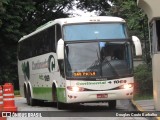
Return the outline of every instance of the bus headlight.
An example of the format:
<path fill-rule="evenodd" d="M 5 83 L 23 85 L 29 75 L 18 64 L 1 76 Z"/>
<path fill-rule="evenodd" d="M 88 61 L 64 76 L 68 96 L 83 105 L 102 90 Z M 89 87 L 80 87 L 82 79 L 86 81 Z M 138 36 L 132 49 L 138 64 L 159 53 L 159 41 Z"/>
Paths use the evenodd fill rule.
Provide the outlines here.
<path fill-rule="evenodd" d="M 76 92 L 84 91 L 84 88 L 76 86 L 68 86 L 67 89 L 71 91 Z"/>
<path fill-rule="evenodd" d="M 120 89 L 128 89 L 133 87 L 133 84 L 131 83 L 127 84 L 125 84 L 121 86 L 120 85 Z"/>

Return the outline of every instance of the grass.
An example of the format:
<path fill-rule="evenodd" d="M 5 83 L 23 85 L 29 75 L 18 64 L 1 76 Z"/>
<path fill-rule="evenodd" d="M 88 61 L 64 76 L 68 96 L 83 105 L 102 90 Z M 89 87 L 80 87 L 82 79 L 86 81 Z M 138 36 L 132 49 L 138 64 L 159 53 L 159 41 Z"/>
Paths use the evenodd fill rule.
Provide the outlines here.
<path fill-rule="evenodd" d="M 14 93 L 14 95 L 20 95 L 20 91 L 19 90 L 15 90 Z"/>
<path fill-rule="evenodd" d="M 135 94 L 133 98 L 135 100 L 144 100 L 153 99 L 153 95 L 151 94 L 142 94 L 144 95 L 140 94 Z"/>

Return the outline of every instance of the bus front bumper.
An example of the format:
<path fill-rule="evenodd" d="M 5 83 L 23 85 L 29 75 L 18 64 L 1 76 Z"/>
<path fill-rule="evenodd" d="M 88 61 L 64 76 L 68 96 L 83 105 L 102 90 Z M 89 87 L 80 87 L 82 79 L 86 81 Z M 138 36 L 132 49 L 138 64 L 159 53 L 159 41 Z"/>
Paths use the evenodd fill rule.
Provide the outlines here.
<path fill-rule="evenodd" d="M 67 97 L 66 95 L 67 99 L 66 99 L 67 101 L 65 102 L 70 103 L 77 103 L 92 102 L 103 102 L 111 100 L 127 99 L 132 99 L 133 97 L 133 90 L 132 88 L 130 89 L 117 90 L 107 91 L 91 91 L 75 92 L 67 90 Z"/>

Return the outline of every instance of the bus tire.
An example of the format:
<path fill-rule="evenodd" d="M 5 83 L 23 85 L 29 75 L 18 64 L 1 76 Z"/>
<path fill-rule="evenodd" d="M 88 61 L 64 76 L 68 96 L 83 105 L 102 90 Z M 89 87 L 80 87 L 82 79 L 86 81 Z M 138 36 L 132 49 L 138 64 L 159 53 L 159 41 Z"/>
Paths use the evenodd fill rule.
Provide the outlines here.
<path fill-rule="evenodd" d="M 24 83 L 24 96 L 26 99 L 27 104 L 29 105 L 29 99 L 28 95 L 29 95 L 27 87 L 26 87 Z"/>
<path fill-rule="evenodd" d="M 52 86 L 52 98 L 53 102 L 57 102 L 57 92 L 56 94 L 57 90 L 56 92 L 56 87 L 54 83 Z"/>
<path fill-rule="evenodd" d="M 64 109 L 66 107 L 65 103 L 64 103 L 57 101 L 57 108 L 60 110 Z"/>
<path fill-rule="evenodd" d="M 67 108 L 72 110 L 76 110 L 78 106 L 79 107 L 78 105 L 81 103 L 68 103 L 67 106 L 68 104 Z"/>
<path fill-rule="evenodd" d="M 31 106 L 35 106 L 36 102 L 35 99 L 32 98 L 31 93 L 30 87 L 28 85 L 28 89 L 27 100 L 27 104 Z"/>
<path fill-rule="evenodd" d="M 52 95 L 53 103 L 54 101 L 57 105 L 57 108 L 60 110 L 64 109 L 65 107 L 66 109 L 66 104 L 58 101 L 57 90 L 55 84 L 53 84 L 52 87 Z"/>
<path fill-rule="evenodd" d="M 112 100 L 108 102 L 109 108 L 110 109 L 116 109 L 116 100 Z"/>
<path fill-rule="evenodd" d="M 29 106 L 30 104 L 28 93 L 27 92 L 26 101 Z"/>
<path fill-rule="evenodd" d="M 27 89 L 25 83 L 23 87 L 24 89 L 24 97 L 27 98 Z"/>

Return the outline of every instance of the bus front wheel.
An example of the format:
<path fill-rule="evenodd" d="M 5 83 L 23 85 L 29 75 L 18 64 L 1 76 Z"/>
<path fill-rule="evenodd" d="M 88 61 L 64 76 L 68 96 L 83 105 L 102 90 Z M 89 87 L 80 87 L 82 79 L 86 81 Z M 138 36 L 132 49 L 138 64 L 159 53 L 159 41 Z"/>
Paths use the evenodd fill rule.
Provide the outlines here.
<path fill-rule="evenodd" d="M 57 101 L 57 107 L 60 111 L 61 110 L 66 108 L 66 104 L 61 102 Z"/>
<path fill-rule="evenodd" d="M 53 84 L 52 87 L 52 96 L 53 102 L 57 104 L 57 108 L 60 110 L 64 109 L 65 107 L 66 109 L 66 104 L 58 101 L 57 89 L 56 88 L 55 84 Z"/>
<path fill-rule="evenodd" d="M 55 84 L 53 84 L 52 87 L 52 98 L 53 102 L 57 102 L 57 93 L 55 92 L 57 92 Z"/>
<path fill-rule="evenodd" d="M 116 100 L 112 100 L 108 102 L 109 108 L 110 109 L 115 109 L 116 107 Z"/>

